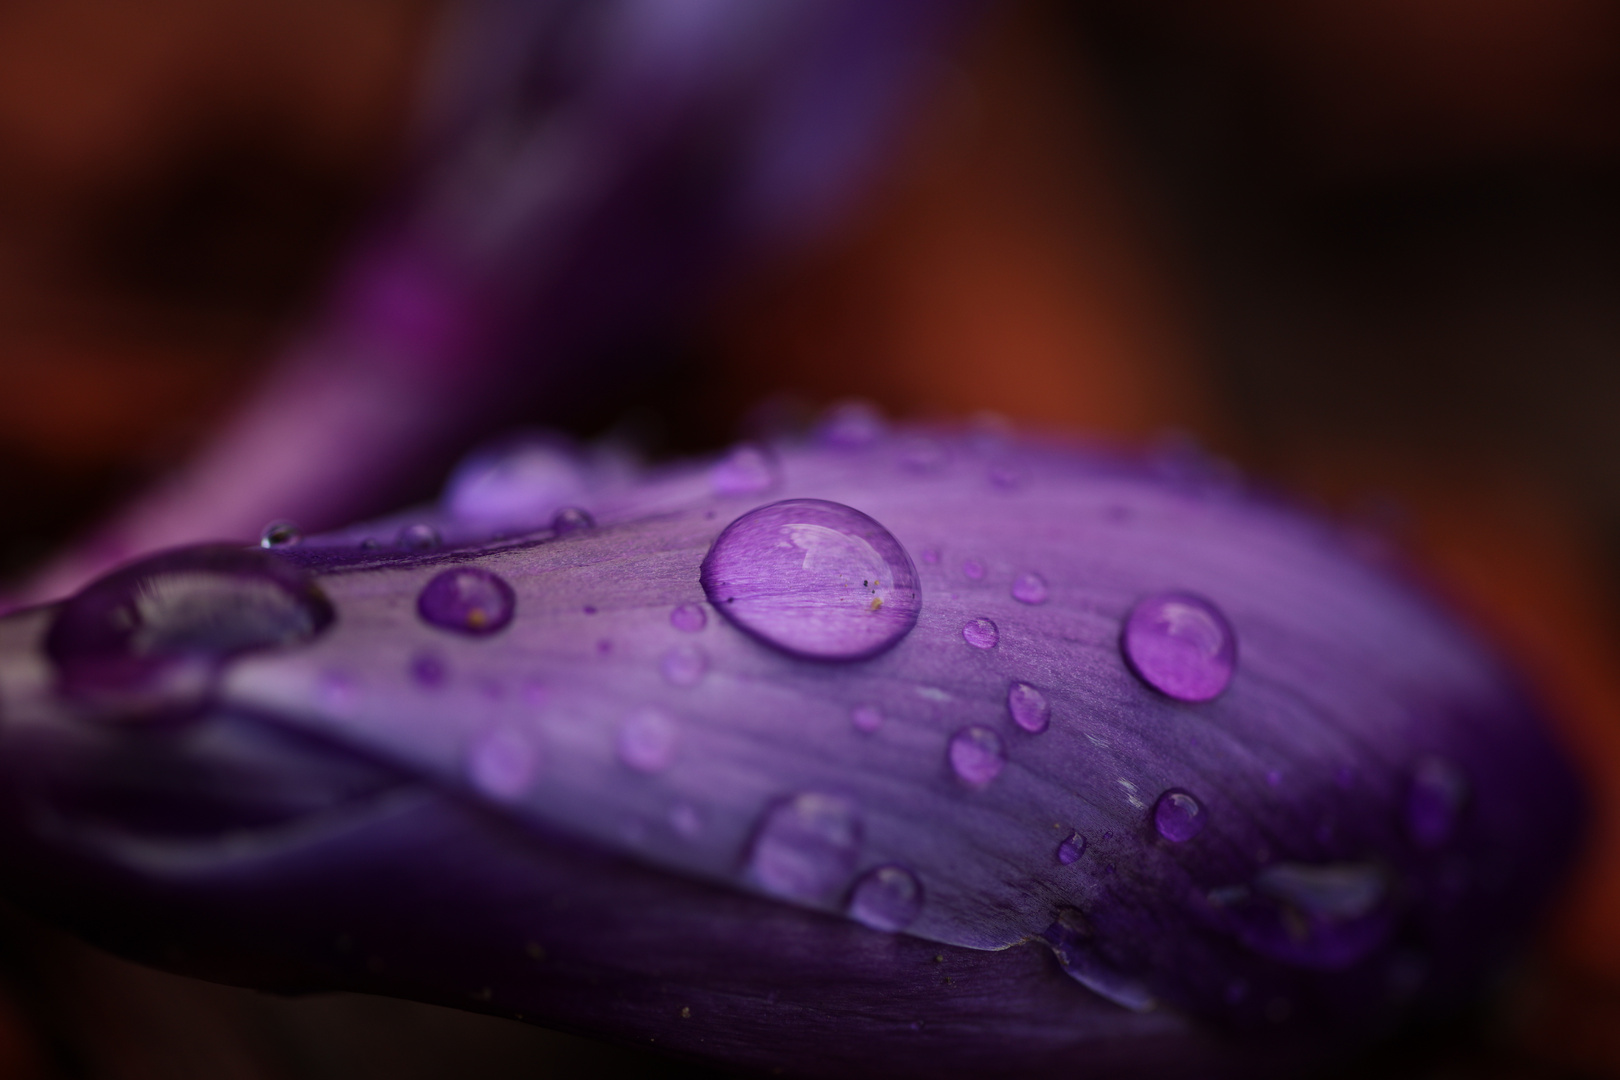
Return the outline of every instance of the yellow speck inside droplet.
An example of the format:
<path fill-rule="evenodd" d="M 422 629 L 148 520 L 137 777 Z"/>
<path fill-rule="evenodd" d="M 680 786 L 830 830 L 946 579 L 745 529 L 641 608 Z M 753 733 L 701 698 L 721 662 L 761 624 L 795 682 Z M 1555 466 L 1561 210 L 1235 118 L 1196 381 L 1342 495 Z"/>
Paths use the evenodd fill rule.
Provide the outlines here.
<path fill-rule="evenodd" d="M 883 601 L 881 597 L 874 597 L 869 608 L 872 612 L 876 612 L 881 608 Z"/>
<path fill-rule="evenodd" d="M 468 626 L 475 629 L 481 628 L 487 624 L 489 620 L 487 613 L 481 608 L 473 608 L 467 613 L 466 620 Z"/>

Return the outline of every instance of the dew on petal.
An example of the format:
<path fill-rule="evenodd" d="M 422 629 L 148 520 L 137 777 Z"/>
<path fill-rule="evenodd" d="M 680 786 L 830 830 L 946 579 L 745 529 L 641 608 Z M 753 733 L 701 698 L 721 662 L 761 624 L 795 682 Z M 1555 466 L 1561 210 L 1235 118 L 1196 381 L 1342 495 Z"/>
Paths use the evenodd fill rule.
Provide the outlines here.
<path fill-rule="evenodd" d="M 853 400 L 839 403 L 830 408 L 818 426 L 815 439 L 823 446 L 841 449 L 860 449 L 870 446 L 886 434 L 887 424 L 881 413 L 867 401 Z"/>
<path fill-rule="evenodd" d="M 963 575 L 970 580 L 982 580 L 986 574 L 986 567 L 981 560 L 971 558 L 964 560 L 961 567 Z"/>
<path fill-rule="evenodd" d="M 938 472 L 949 462 L 949 454 L 945 446 L 939 440 L 926 436 L 915 436 L 906 439 L 901 447 L 899 457 L 901 466 L 908 471 L 920 474 Z"/>
<path fill-rule="evenodd" d="M 671 611 L 669 620 L 672 627 L 686 633 L 695 633 L 704 629 L 707 623 L 707 617 L 705 609 L 699 604 L 683 604 L 676 607 Z"/>
<path fill-rule="evenodd" d="M 979 725 L 970 725 L 953 734 L 948 747 L 948 760 L 953 773 L 964 783 L 973 787 L 984 787 L 999 775 L 1006 763 L 1005 746 L 1000 736 L 990 729 Z"/>
<path fill-rule="evenodd" d="M 295 546 L 301 543 L 303 536 L 301 529 L 293 522 L 286 520 L 277 520 L 265 526 L 261 533 L 259 543 L 262 548 L 270 549 Z"/>
<path fill-rule="evenodd" d="M 1238 939 L 1257 953 L 1294 966 L 1319 970 L 1342 970 L 1354 965 L 1387 942 L 1396 925 L 1388 902 L 1392 884 L 1387 870 L 1375 863 L 1314 864 L 1283 862 L 1267 866 L 1258 873 L 1250 886 L 1233 886 L 1211 890 L 1207 897 L 1210 907 Z"/>
<path fill-rule="evenodd" d="M 1211 700 L 1226 688 L 1236 667 L 1236 638 L 1223 614 L 1208 600 L 1185 593 L 1167 593 L 1150 597 L 1137 604 L 1128 618 L 1121 639 L 1122 650 L 1131 669 L 1146 683 L 1169 697 L 1194 703 Z"/>
<path fill-rule="evenodd" d="M 860 876 L 851 890 L 847 910 L 850 917 L 872 929 L 889 932 L 902 931 L 915 920 L 923 905 L 923 890 L 915 875 L 904 867 L 891 864 L 875 868 Z"/>
<path fill-rule="evenodd" d="M 441 655 L 431 652 L 422 652 L 413 657 L 408 668 L 413 682 L 423 687 L 432 689 L 442 686 L 447 678 L 447 666 Z"/>
<path fill-rule="evenodd" d="M 465 566 L 444 571 L 432 578 L 419 594 L 417 608 L 422 619 L 431 625 L 451 631 L 477 636 L 492 634 L 505 627 L 512 619 L 515 608 L 515 595 L 510 585 L 500 577 L 482 568 Z"/>
<path fill-rule="evenodd" d="M 883 720 L 882 712 L 877 706 L 869 704 L 861 704 L 854 707 L 851 711 L 851 723 L 858 731 L 869 734 L 878 730 Z"/>
<path fill-rule="evenodd" d="M 1189 793 L 1176 789 L 1170 789 L 1160 796 L 1153 810 L 1153 818 L 1156 831 L 1165 839 L 1178 844 L 1192 839 L 1201 833 L 1207 825 L 1207 812 L 1199 801 Z"/>
<path fill-rule="evenodd" d="M 710 469 L 709 476 L 711 490 L 717 495 L 724 496 L 757 495 L 770 490 L 779 483 L 779 469 L 773 457 L 764 448 L 751 444 L 743 444 L 734 448 Z"/>
<path fill-rule="evenodd" d="M 839 893 L 846 884 L 858 858 L 863 840 L 863 824 L 855 804 L 844 797 L 817 793 L 804 793 L 779 801 L 766 810 L 752 840 L 747 868 L 749 878 L 766 892 L 788 899 L 804 901 L 826 901 Z"/>
<path fill-rule="evenodd" d="M 560 507 L 578 502 L 585 493 L 585 479 L 576 457 L 561 447 L 543 439 L 526 439 L 493 451 L 476 454 L 456 469 L 447 486 L 442 503 L 455 519 L 490 528 L 509 527 L 539 528 Z"/>
<path fill-rule="evenodd" d="M 703 821 L 700 812 L 688 802 L 678 802 L 670 810 L 668 816 L 669 825 L 676 834 L 687 840 L 695 839 L 703 832 Z"/>
<path fill-rule="evenodd" d="M 555 534 L 560 536 L 594 527 L 595 523 L 594 518 L 586 510 L 573 506 L 558 509 L 551 519 L 551 528 Z"/>
<path fill-rule="evenodd" d="M 851 660 L 869 657 L 895 644 L 914 627 L 922 603 L 915 569 L 905 549 L 882 525 L 853 508 L 832 502 L 805 499 L 780 501 L 752 511 L 732 522 L 712 545 L 702 565 L 701 580 L 710 604 L 743 630 L 785 652 L 814 659 Z"/>
<path fill-rule="evenodd" d="M 965 624 L 962 630 L 963 639 L 972 647 L 986 651 L 997 646 L 999 639 L 999 630 L 995 623 L 988 618 L 978 617 Z"/>
<path fill-rule="evenodd" d="M 494 798 L 508 801 L 521 797 L 533 783 L 539 764 L 539 753 L 532 740 L 522 732 L 512 727 L 501 726 L 484 733 L 471 747 L 467 760 L 468 778 L 477 789 Z"/>
<path fill-rule="evenodd" d="M 939 564 L 941 557 L 941 551 L 936 547 L 929 546 L 921 549 L 919 556 L 921 561 L 926 564 Z"/>
<path fill-rule="evenodd" d="M 1073 832 L 1059 843 L 1056 854 L 1058 862 L 1063 865 L 1071 865 L 1077 861 L 1085 851 L 1087 844 L 1086 838 L 1078 832 Z"/>
<path fill-rule="evenodd" d="M 1445 845 L 1454 834 L 1468 795 L 1468 779 L 1459 767 L 1446 759 L 1432 756 L 1419 760 L 1412 772 L 1405 808 L 1405 821 L 1408 833 L 1415 844 L 1423 849 L 1433 849 Z"/>
<path fill-rule="evenodd" d="M 695 645 L 680 645 L 668 649 L 660 659 L 660 670 L 665 680 L 674 686 L 689 687 L 697 685 L 703 678 L 707 670 L 707 657 L 703 650 Z"/>
<path fill-rule="evenodd" d="M 1050 724 L 1051 708 L 1049 701 L 1041 691 L 1027 684 L 1015 682 L 1010 686 L 1007 699 L 1009 714 L 1016 724 L 1026 732 L 1039 733 L 1045 731 Z"/>
<path fill-rule="evenodd" d="M 644 706 L 634 710 L 625 718 L 619 729 L 617 739 L 617 752 L 621 763 L 636 771 L 651 774 L 664 771 L 673 764 L 677 750 L 678 727 L 673 715 L 655 706 Z"/>
<path fill-rule="evenodd" d="M 1037 605 L 1045 603 L 1049 597 L 1049 588 L 1044 577 L 1034 571 L 1025 571 L 1016 577 L 1011 588 L 1011 596 L 1019 602 L 1030 605 Z"/>
<path fill-rule="evenodd" d="M 432 525 L 425 523 L 416 523 L 405 526 L 399 530 L 396 539 L 397 546 L 409 551 L 429 551 L 438 548 L 441 542 L 440 534 Z"/>

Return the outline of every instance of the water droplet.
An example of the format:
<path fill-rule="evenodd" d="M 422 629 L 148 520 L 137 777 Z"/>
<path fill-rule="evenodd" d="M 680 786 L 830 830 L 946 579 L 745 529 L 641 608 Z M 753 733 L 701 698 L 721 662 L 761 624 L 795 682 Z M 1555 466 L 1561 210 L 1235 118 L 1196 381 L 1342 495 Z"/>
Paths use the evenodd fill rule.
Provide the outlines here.
<path fill-rule="evenodd" d="M 1212 911 L 1243 944 L 1267 957 L 1296 966 L 1320 970 L 1342 970 L 1354 965 L 1387 941 L 1394 927 L 1393 911 L 1388 904 L 1391 883 L 1388 872 L 1375 863 L 1311 864 L 1284 862 L 1264 867 L 1249 886 L 1234 886 L 1211 890 L 1207 898 Z"/>
<path fill-rule="evenodd" d="M 1006 763 L 1005 747 L 1000 736 L 988 728 L 976 725 L 962 728 L 952 736 L 948 748 L 948 759 L 953 772 L 963 782 L 974 787 L 986 786 L 999 775 Z"/>
<path fill-rule="evenodd" d="M 982 580 L 986 573 L 986 567 L 981 560 L 971 558 L 963 561 L 961 568 L 963 575 L 971 580 Z"/>
<path fill-rule="evenodd" d="M 302 532 L 296 524 L 287 520 L 277 520 L 265 526 L 261 533 L 259 544 L 265 549 L 295 546 L 302 542 L 303 536 Z"/>
<path fill-rule="evenodd" d="M 688 633 L 694 633 L 702 630 L 706 627 L 707 619 L 705 610 L 701 605 L 695 604 L 684 604 L 672 609 L 670 616 L 670 623 L 677 630 Z"/>
<path fill-rule="evenodd" d="M 1031 605 L 1045 604 L 1049 596 L 1049 589 L 1046 581 L 1038 572 L 1026 571 L 1015 578 L 1011 588 L 1011 594 L 1016 601 Z"/>
<path fill-rule="evenodd" d="M 999 639 L 999 631 L 995 623 L 988 618 L 980 617 L 965 624 L 962 630 L 962 635 L 965 641 L 974 648 L 987 650 L 997 646 Z"/>
<path fill-rule="evenodd" d="M 1129 667 L 1145 682 L 1168 696 L 1185 702 L 1209 701 L 1226 689 L 1236 667 L 1236 638 L 1222 613 L 1206 599 L 1184 593 L 1167 593 L 1150 597 L 1137 604 L 1128 618 L 1120 642 Z"/>
<path fill-rule="evenodd" d="M 594 518 L 586 511 L 578 507 L 570 506 L 558 510 L 552 518 L 551 528 L 556 535 L 560 536 L 594 527 L 595 523 Z"/>
<path fill-rule="evenodd" d="M 765 812 L 751 845 L 748 867 L 749 877 L 765 891 L 783 898 L 804 901 L 823 901 L 838 893 L 846 883 L 859 855 L 863 837 L 863 824 L 853 801 L 837 796 L 815 793 L 804 793 L 775 803 Z"/>
<path fill-rule="evenodd" d="M 533 742 L 522 731 L 502 725 L 484 733 L 473 745 L 468 755 L 467 770 L 470 781 L 485 794 L 504 801 L 514 800 L 522 796 L 532 784 L 539 765 L 539 754 Z"/>
<path fill-rule="evenodd" d="M 1468 795 L 1467 778 L 1460 768 L 1446 759 L 1431 756 L 1420 759 L 1413 770 L 1406 801 L 1405 816 L 1408 834 L 1420 848 L 1433 849 L 1445 845 L 1454 834 Z"/>
<path fill-rule="evenodd" d="M 880 523 L 846 505 L 819 500 L 786 500 L 753 510 L 729 524 L 704 558 L 700 577 L 710 603 L 740 628 L 785 652 L 817 659 L 854 660 L 874 655 L 897 642 L 914 627 L 921 604 L 915 568 L 903 547 Z"/>
<path fill-rule="evenodd" d="M 861 732 L 869 734 L 877 731 L 881 725 L 883 718 L 881 711 L 875 706 L 870 704 L 861 704 L 854 707 L 851 712 L 851 721 L 854 727 Z"/>
<path fill-rule="evenodd" d="M 635 771 L 651 774 L 664 771 L 673 763 L 677 749 L 678 727 L 674 717 L 656 706 L 645 706 L 632 711 L 621 724 L 617 739 L 617 750 L 620 761 Z"/>
<path fill-rule="evenodd" d="M 941 551 L 936 547 L 929 546 L 922 549 L 920 553 L 920 558 L 923 563 L 930 564 L 938 564 L 941 558 Z"/>
<path fill-rule="evenodd" d="M 538 528 L 559 508 L 579 502 L 585 493 L 585 480 L 577 459 L 557 441 L 530 436 L 472 456 L 456 469 L 447 486 L 443 503 L 454 518 L 488 528 Z"/>
<path fill-rule="evenodd" d="M 940 471 L 949 462 L 949 455 L 945 446 L 937 440 L 926 436 L 916 436 L 906 439 L 900 450 L 900 464 L 906 470 L 915 473 L 930 473 Z"/>
<path fill-rule="evenodd" d="M 888 932 L 898 932 L 910 925 L 920 912 L 923 904 L 923 889 L 914 874 L 899 865 L 884 865 L 868 871 L 859 878 L 851 890 L 847 911 L 850 917 L 872 929 Z"/>
<path fill-rule="evenodd" d="M 701 681 L 707 671 L 707 658 L 703 650 L 694 645 L 679 645 L 671 648 L 664 653 L 660 662 L 660 668 L 664 679 L 673 685 L 681 687 L 692 687 Z"/>
<path fill-rule="evenodd" d="M 429 551 L 438 548 L 441 542 L 439 533 L 432 525 L 425 523 L 414 523 L 401 528 L 396 537 L 396 545 L 408 551 Z"/>
<path fill-rule="evenodd" d="M 844 449 L 860 449 L 871 445 L 886 434 L 887 425 L 881 413 L 870 403 L 858 399 L 839 403 L 830 408 L 817 428 L 817 440 L 822 446 Z"/>
<path fill-rule="evenodd" d="M 426 652 L 417 654 L 412 660 L 409 669 L 412 680 L 419 685 L 428 688 L 437 688 L 445 683 L 447 676 L 447 667 L 442 657 L 435 653 Z"/>
<path fill-rule="evenodd" d="M 444 629 L 472 635 L 487 635 L 503 629 L 512 619 L 515 608 L 515 596 L 510 586 L 500 577 L 482 568 L 465 566 L 444 571 L 432 578 L 419 594 L 417 608 L 421 617 L 430 624 Z"/>
<path fill-rule="evenodd" d="M 734 448 L 709 471 L 710 488 L 716 495 L 727 496 L 757 495 L 773 488 L 779 481 L 779 469 L 773 457 L 764 448 L 751 444 L 744 444 Z"/>
<path fill-rule="evenodd" d="M 1024 683 L 1013 683 L 1009 688 L 1007 700 L 1009 712 L 1015 723 L 1024 730 L 1031 733 L 1040 733 L 1047 729 L 1050 723 L 1051 709 L 1049 702 L 1041 691 Z"/>
<path fill-rule="evenodd" d="M 1167 840 L 1178 843 L 1185 842 L 1199 835 L 1207 825 L 1207 813 L 1197 799 L 1187 792 L 1176 789 L 1169 789 L 1160 796 L 1153 810 L 1154 825 L 1158 833 Z"/>
<path fill-rule="evenodd" d="M 1144 981 L 1124 973 L 1118 965 L 1105 955 L 1084 915 L 1076 909 L 1069 908 L 1060 911 L 1056 920 L 1042 935 L 1065 973 L 1077 982 L 1110 1001 L 1132 1011 L 1145 1012 L 1155 1007 L 1156 1000 Z"/>
<path fill-rule="evenodd" d="M 1077 832 L 1072 832 L 1069 836 L 1060 842 L 1057 849 L 1057 861 L 1063 865 L 1071 865 L 1079 859 L 1085 851 L 1087 844 L 1086 838 Z"/>
<path fill-rule="evenodd" d="M 668 820 L 671 828 L 678 836 L 691 841 L 701 834 L 703 827 L 702 817 L 698 810 L 689 803 L 681 802 L 675 804 L 669 811 Z"/>
<path fill-rule="evenodd" d="M 334 619 L 333 609 L 307 572 L 263 550 L 224 545 L 204 545 L 160 554 L 115 571 L 95 581 L 59 607 L 46 636 L 44 649 L 56 668 L 61 692 L 82 702 L 107 707 L 109 717 L 191 716 L 211 692 L 217 669 L 230 658 L 247 651 L 301 644 L 320 634 Z"/>

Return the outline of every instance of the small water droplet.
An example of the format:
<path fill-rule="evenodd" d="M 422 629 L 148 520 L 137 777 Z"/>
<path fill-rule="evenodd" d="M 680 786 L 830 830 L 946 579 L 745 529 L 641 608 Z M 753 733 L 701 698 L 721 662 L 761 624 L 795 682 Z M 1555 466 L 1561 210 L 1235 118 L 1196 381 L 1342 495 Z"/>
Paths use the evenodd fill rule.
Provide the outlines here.
<path fill-rule="evenodd" d="M 961 568 L 963 575 L 970 580 L 982 580 L 986 574 L 986 567 L 981 560 L 971 558 L 963 561 Z"/>
<path fill-rule="evenodd" d="M 560 536 L 594 527 L 595 523 L 594 518 L 586 511 L 578 507 L 568 506 L 560 509 L 555 513 L 551 521 L 551 528 L 556 535 Z"/>
<path fill-rule="evenodd" d="M 478 567 L 464 566 L 444 571 L 432 578 L 419 594 L 417 608 L 422 619 L 433 626 L 470 635 L 487 635 L 499 631 L 511 621 L 515 608 L 515 595 L 509 584 L 495 574 Z"/>
<path fill-rule="evenodd" d="M 1207 813 L 1199 801 L 1189 793 L 1176 789 L 1170 789 L 1163 793 L 1156 802 L 1153 813 L 1155 828 L 1160 835 L 1171 842 L 1180 843 L 1190 840 L 1199 835 L 1207 826 Z"/>
<path fill-rule="evenodd" d="M 530 435 L 473 455 L 456 469 L 446 487 L 443 503 L 454 518 L 488 528 L 535 528 L 547 521 L 557 508 L 578 502 L 585 495 L 585 479 L 577 459 L 558 440 Z"/>
<path fill-rule="evenodd" d="M 1016 577 L 1011 588 L 1011 594 L 1014 599 L 1024 604 L 1037 605 L 1045 603 L 1049 596 L 1049 589 L 1046 581 L 1038 572 L 1026 571 Z"/>
<path fill-rule="evenodd" d="M 1004 743 L 998 734 L 986 727 L 972 725 L 959 730 L 953 735 L 948 745 L 948 758 L 952 771 L 962 782 L 974 787 L 983 787 L 995 779 L 1005 766 L 1006 758 Z"/>
<path fill-rule="evenodd" d="M 902 468 L 914 473 L 932 473 L 943 469 L 949 460 L 949 454 L 945 446 L 936 439 L 925 436 L 915 436 L 906 439 L 901 448 L 899 458 Z"/>
<path fill-rule="evenodd" d="M 633 770 L 650 774 L 662 772 L 673 764 L 677 748 L 678 727 L 673 715 L 655 706 L 644 706 L 631 712 L 620 726 L 617 739 L 617 750 L 620 761 Z"/>
<path fill-rule="evenodd" d="M 1077 832 L 1073 832 L 1059 843 L 1056 854 L 1058 862 L 1063 865 L 1071 865 L 1077 861 L 1085 851 L 1087 844 L 1086 838 Z"/>
<path fill-rule="evenodd" d="M 773 457 L 762 447 L 751 444 L 743 444 L 734 448 L 711 468 L 709 475 L 711 489 L 716 495 L 725 496 L 757 495 L 770 490 L 779 483 L 779 469 Z"/>
<path fill-rule="evenodd" d="M 702 680 L 707 670 L 707 658 L 703 650 L 695 645 L 680 645 L 668 649 L 663 655 L 660 662 L 660 669 L 665 680 L 675 686 L 684 687 L 694 686 Z"/>
<path fill-rule="evenodd" d="M 668 819 L 671 829 L 684 839 L 691 840 L 699 836 L 704 828 L 700 812 L 689 803 L 679 802 L 670 809 Z"/>
<path fill-rule="evenodd" d="M 837 403 L 830 408 L 819 425 L 816 434 L 817 441 L 823 446 L 842 449 L 860 449 L 871 445 L 886 434 L 887 425 L 881 413 L 870 403 L 858 400 Z"/>
<path fill-rule="evenodd" d="M 360 541 L 359 546 L 362 550 L 370 551 L 379 549 L 382 545 L 378 540 L 372 537 L 366 537 Z"/>
<path fill-rule="evenodd" d="M 301 529 L 293 522 L 286 520 L 277 520 L 265 526 L 260 535 L 260 546 L 267 549 L 296 546 L 301 543 L 303 536 Z"/>
<path fill-rule="evenodd" d="M 752 841 L 748 866 L 749 877 L 766 892 L 788 899 L 804 901 L 824 901 L 837 894 L 846 883 L 859 856 L 864 829 L 856 805 L 844 797 L 815 793 L 804 793 L 775 803 L 766 811 Z"/>
<path fill-rule="evenodd" d="M 514 800 L 522 796 L 532 784 L 539 765 L 539 754 L 532 740 L 522 732 L 512 727 L 500 726 L 485 733 L 471 746 L 467 761 L 467 770 L 470 781 L 485 794 L 504 801 Z"/>
<path fill-rule="evenodd" d="M 847 910 L 850 917 L 872 929 L 888 932 L 902 931 L 915 920 L 923 905 L 923 890 L 915 875 L 904 867 L 890 864 L 869 870 L 857 880 L 851 891 Z"/>
<path fill-rule="evenodd" d="M 965 624 L 962 630 L 963 639 L 971 646 L 978 649 L 987 650 L 997 646 L 999 639 L 999 631 L 995 623 L 988 618 L 978 617 Z"/>
<path fill-rule="evenodd" d="M 428 688 L 437 688 L 443 685 L 447 677 L 447 667 L 442 657 L 436 653 L 424 652 L 413 657 L 409 669 L 412 680 L 419 685 Z"/>
<path fill-rule="evenodd" d="M 705 610 L 701 605 L 695 604 L 682 604 L 671 610 L 670 623 L 677 630 L 688 633 L 694 633 L 702 630 L 706 627 L 707 619 Z"/>
<path fill-rule="evenodd" d="M 866 734 L 870 734 L 878 730 L 882 723 L 883 717 L 881 712 L 876 706 L 869 704 L 861 704 L 854 707 L 851 711 L 851 722 L 856 729 Z"/>
<path fill-rule="evenodd" d="M 1446 759 L 1430 756 L 1419 760 L 1413 770 L 1406 800 L 1405 816 L 1408 833 L 1416 845 L 1425 849 L 1435 849 L 1447 843 L 1454 834 L 1468 795 L 1468 780 L 1460 768 Z"/>
<path fill-rule="evenodd" d="M 881 524 L 852 508 L 833 502 L 800 499 L 779 502 L 751 511 L 732 522 L 716 540 L 702 563 L 701 580 L 710 603 L 733 623 L 763 641 L 792 654 L 818 659 L 851 660 L 872 656 L 894 644 L 914 627 L 921 604 L 915 568 L 903 547 Z"/>
<path fill-rule="evenodd" d="M 439 532 L 429 523 L 414 523 L 401 528 L 396 537 L 396 545 L 408 551 L 430 551 L 438 548 L 441 542 Z"/>
<path fill-rule="evenodd" d="M 1031 733 L 1041 733 L 1049 727 L 1051 713 L 1050 703 L 1042 692 L 1028 684 L 1015 682 L 1009 688 L 1007 700 L 1009 712 L 1015 723 L 1024 730 Z"/>
<path fill-rule="evenodd" d="M 920 552 L 920 559 L 923 563 L 930 564 L 936 564 L 940 562 L 941 556 L 940 550 L 936 547 L 924 547 Z"/>
<path fill-rule="evenodd" d="M 1236 666 L 1236 638 L 1224 616 L 1210 601 L 1187 593 L 1166 593 L 1147 598 L 1136 605 L 1127 620 L 1121 639 L 1122 650 L 1131 669 L 1146 683 L 1170 697 L 1187 702 L 1210 701 L 1227 687 Z"/>

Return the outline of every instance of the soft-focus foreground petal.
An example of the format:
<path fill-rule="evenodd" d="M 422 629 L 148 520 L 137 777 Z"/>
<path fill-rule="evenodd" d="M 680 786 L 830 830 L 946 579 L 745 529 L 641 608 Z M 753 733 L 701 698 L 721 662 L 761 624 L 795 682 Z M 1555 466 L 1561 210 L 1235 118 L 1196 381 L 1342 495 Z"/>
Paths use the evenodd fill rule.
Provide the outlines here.
<path fill-rule="evenodd" d="M 639 476 L 566 464 L 466 470 L 441 508 L 257 553 L 204 548 L 108 577 L 67 602 L 0 622 L 7 888 L 22 902 L 109 947 L 149 962 L 247 985 L 368 989 L 500 1012 L 705 1058 L 803 1073 L 949 1074 L 1062 1067 L 1089 1075 L 1247 1072 L 1289 1067 L 1473 997 L 1501 971 L 1574 849 L 1581 793 L 1507 672 L 1420 593 L 1330 528 L 1179 462 L 1166 471 L 998 434 L 885 430 L 873 416 L 841 413 L 808 445 L 742 446 L 720 462 Z M 582 494 L 537 531 L 499 541 L 466 507 L 522 504 L 500 477 Z"/>

